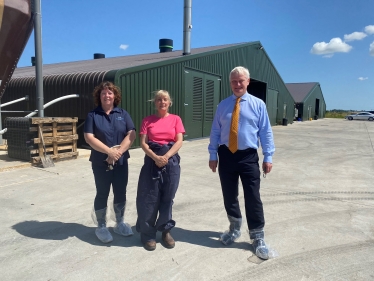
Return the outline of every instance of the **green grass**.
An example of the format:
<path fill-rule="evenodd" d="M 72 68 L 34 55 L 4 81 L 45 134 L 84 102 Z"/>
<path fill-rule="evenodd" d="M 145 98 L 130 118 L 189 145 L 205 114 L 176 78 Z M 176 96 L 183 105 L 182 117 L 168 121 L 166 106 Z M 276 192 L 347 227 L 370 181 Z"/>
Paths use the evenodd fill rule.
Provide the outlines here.
<path fill-rule="evenodd" d="M 352 111 L 333 110 L 329 111 L 326 111 L 325 118 L 343 118 L 344 120 L 345 116 L 346 116 L 353 113 Z"/>

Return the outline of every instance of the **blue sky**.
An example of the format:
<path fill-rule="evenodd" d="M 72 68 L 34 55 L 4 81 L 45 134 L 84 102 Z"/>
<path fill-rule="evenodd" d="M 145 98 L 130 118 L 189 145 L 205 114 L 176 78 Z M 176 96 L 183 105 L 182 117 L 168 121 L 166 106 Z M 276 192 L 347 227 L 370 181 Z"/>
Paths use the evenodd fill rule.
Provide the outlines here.
<path fill-rule="evenodd" d="M 191 48 L 255 41 L 260 41 L 283 79 L 286 83 L 307 82 L 320 82 L 328 110 L 337 109 L 374 110 L 374 0 L 192 0 L 192 17 Z M 158 39 L 163 38 L 174 39 L 174 50 L 181 50 L 183 46 L 183 0 L 140 0 L 136 1 L 124 0 L 63 0 L 41 0 L 42 18 L 43 62 L 45 64 L 92 59 L 94 53 L 104 53 L 107 57 L 111 57 L 158 52 Z M 34 35 L 32 34 L 17 67 L 31 66 L 31 56 L 34 56 Z"/>

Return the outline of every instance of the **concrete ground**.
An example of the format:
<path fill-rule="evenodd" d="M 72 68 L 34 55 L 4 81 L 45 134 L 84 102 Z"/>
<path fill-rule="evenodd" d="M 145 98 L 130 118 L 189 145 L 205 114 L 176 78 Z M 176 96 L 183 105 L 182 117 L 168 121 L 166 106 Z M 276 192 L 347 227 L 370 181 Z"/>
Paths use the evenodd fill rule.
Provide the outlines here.
<path fill-rule="evenodd" d="M 88 159 L 82 151 L 79 159 L 56 163 L 55 167 L 46 169 L 33 167 L 12 169 L 3 169 L 9 164 L 3 154 L 0 158 L 0 214 L 0 250 L 1 280 L 236 280 L 374 280 L 374 122 L 321 119 L 314 121 L 298 122 L 291 125 L 273 127 L 276 146 L 273 171 L 261 182 L 261 188 L 266 220 L 266 242 L 280 255 L 267 261 L 261 261 L 253 255 L 246 227 L 242 226 L 242 237 L 232 246 L 226 247 L 217 240 L 220 234 L 229 227 L 223 204 L 218 175 L 208 169 L 207 139 L 186 141 L 180 151 L 182 175 L 173 210 L 177 225 L 172 233 L 177 242 L 175 248 L 170 250 L 157 243 L 156 251 L 148 252 L 143 249 L 138 235 L 133 227 L 135 235 L 131 237 L 122 237 L 113 233 L 114 241 L 106 245 L 99 242 L 94 233 L 95 228 L 90 217 L 95 191 L 93 176 Z M 133 225 L 136 221 L 136 193 L 137 181 L 143 158 L 142 149 L 132 149 L 131 154 L 126 221 Z M 240 200 L 244 216 L 242 192 L 240 190 Z"/>

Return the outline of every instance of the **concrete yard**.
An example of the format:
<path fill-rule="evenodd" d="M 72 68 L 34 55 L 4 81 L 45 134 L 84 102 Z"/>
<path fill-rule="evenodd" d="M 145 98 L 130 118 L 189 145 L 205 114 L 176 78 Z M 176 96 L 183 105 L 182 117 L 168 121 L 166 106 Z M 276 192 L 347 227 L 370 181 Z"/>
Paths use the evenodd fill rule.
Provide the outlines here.
<path fill-rule="evenodd" d="M 173 215 L 177 225 L 172 234 L 176 240 L 176 247 L 170 250 L 157 243 L 156 251 L 148 252 L 142 247 L 138 233 L 131 237 L 122 237 L 112 232 L 113 221 L 109 225 L 115 241 L 108 244 L 100 243 L 94 233 L 95 228 L 91 218 L 95 187 L 91 167 L 87 157 L 56 163 L 55 167 L 46 169 L 31 167 L 26 162 L 10 160 L 4 154 L 0 155 L 0 252 L 1 280 L 232 280 L 374 280 L 374 122 L 364 121 L 349 121 L 338 119 L 320 119 L 315 121 L 297 122 L 291 125 L 273 127 L 276 147 L 273 163 L 273 170 L 261 183 L 261 188 L 266 220 L 265 235 L 267 244 L 278 252 L 279 256 L 264 262 L 252 255 L 246 224 L 242 229 L 242 236 L 233 246 L 225 247 L 218 239 L 219 235 L 229 227 L 223 204 L 218 174 L 211 172 L 208 166 L 207 138 L 191 141 L 185 141 L 180 152 L 182 172 L 180 185 L 175 199 Z M 136 194 L 137 182 L 144 155 L 141 149 L 132 149 L 131 154 L 126 221 L 134 226 L 136 219 Z M 243 192 L 239 191 L 243 216 L 244 216 Z"/>

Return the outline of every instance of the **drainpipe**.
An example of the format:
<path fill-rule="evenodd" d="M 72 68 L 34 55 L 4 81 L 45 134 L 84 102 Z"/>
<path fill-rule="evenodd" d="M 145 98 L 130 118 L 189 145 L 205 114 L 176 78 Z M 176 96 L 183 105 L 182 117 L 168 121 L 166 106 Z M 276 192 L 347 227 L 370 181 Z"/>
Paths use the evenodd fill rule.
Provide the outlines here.
<path fill-rule="evenodd" d="M 72 95 L 68 95 L 57 98 L 47 103 L 43 106 L 43 112 L 45 107 L 46 108 L 55 103 L 59 101 L 71 98 L 79 98 L 79 94 L 70 94 Z M 38 112 L 38 110 L 36 110 L 32 112 L 25 116 L 26 117 L 31 117 L 37 114 Z"/>
<path fill-rule="evenodd" d="M 14 100 L 3 104 L 2 105 L 0 100 L 0 108 L 3 107 L 4 107 L 11 104 L 17 103 L 17 102 L 25 100 L 28 101 L 28 95 L 25 96 L 25 97 Z"/>
<path fill-rule="evenodd" d="M 41 32 L 42 34 L 41 27 L 41 7 L 40 0 L 34 0 L 34 16 L 35 14 L 34 23 L 34 28 L 35 50 L 35 70 L 36 92 L 36 108 L 38 109 L 39 117 L 44 117 L 44 111 L 43 106 L 44 102 L 43 91 L 43 79 L 42 66 L 43 68 L 42 59 L 42 45 Z"/>
<path fill-rule="evenodd" d="M 183 55 L 189 55 L 191 52 L 190 47 L 191 43 L 190 41 L 192 25 L 191 22 L 191 14 L 192 4 L 192 0 L 184 0 L 184 17 L 183 36 Z"/>

